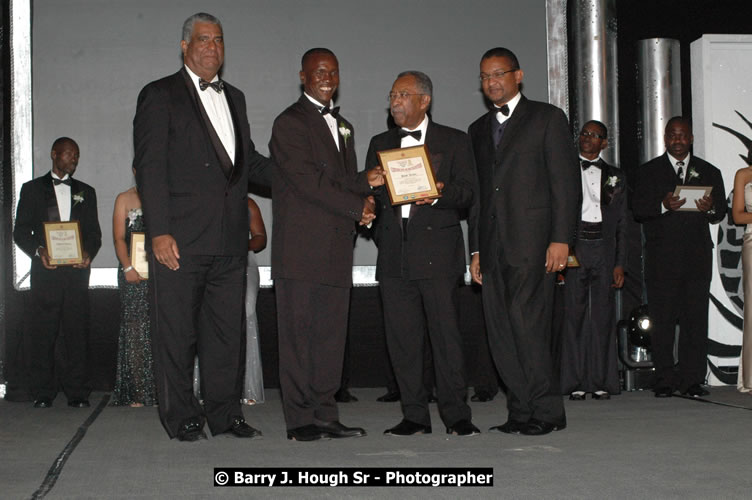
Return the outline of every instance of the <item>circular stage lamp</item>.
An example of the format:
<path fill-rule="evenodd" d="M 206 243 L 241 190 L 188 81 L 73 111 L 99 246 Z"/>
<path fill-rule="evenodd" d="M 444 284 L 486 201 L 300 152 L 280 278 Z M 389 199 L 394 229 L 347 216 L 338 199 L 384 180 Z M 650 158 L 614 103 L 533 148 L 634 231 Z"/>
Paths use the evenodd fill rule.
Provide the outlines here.
<path fill-rule="evenodd" d="M 629 340 L 632 345 L 638 347 L 649 348 L 651 344 L 652 321 L 649 316 L 648 306 L 647 304 L 643 304 L 633 310 L 630 315 L 629 324 Z"/>

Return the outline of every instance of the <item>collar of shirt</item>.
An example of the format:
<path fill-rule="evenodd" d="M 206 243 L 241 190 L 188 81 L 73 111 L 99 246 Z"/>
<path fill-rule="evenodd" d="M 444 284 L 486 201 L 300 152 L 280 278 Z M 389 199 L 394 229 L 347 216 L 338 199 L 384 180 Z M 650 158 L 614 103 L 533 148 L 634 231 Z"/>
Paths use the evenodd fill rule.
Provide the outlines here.
<path fill-rule="evenodd" d="M 675 173 L 678 173 L 678 169 L 677 162 L 682 161 L 684 164 L 684 173 L 686 173 L 687 169 L 688 166 L 690 161 L 691 153 L 688 153 L 684 160 L 679 160 L 672 156 L 671 154 L 667 153 L 667 155 L 674 169 Z"/>
<path fill-rule="evenodd" d="M 51 170 L 50 172 L 52 177 L 61 180 L 65 180 L 69 178 L 70 177 L 69 174 L 66 173 L 62 178 L 58 176 Z"/>
<path fill-rule="evenodd" d="M 502 114 L 499 110 L 499 106 L 494 105 L 497 111 L 496 114 L 497 121 L 501 124 L 508 120 L 512 116 L 515 109 L 517 105 L 521 99 L 521 94 L 519 91 L 511 100 L 506 103 L 509 109 L 509 114 L 506 116 Z"/>
<path fill-rule="evenodd" d="M 417 146 L 425 144 L 427 128 L 429 121 L 428 115 L 425 115 L 423 120 L 421 122 L 416 128 L 411 130 L 403 126 L 402 129 L 411 132 L 418 130 L 421 131 L 421 138 L 422 139 L 418 140 L 411 136 L 406 136 L 401 139 L 401 147 L 408 147 Z"/>
<path fill-rule="evenodd" d="M 200 96 L 202 91 L 203 92 L 200 88 L 199 83 L 200 77 L 193 72 L 186 64 L 184 66 L 190 77 L 192 82 L 193 82 L 194 86 L 199 93 Z M 219 80 L 218 75 L 215 75 L 213 79 L 212 79 L 210 83 L 215 82 Z"/>
<path fill-rule="evenodd" d="M 338 128 L 337 125 L 337 121 L 335 117 L 333 117 L 331 113 L 327 113 L 326 115 L 322 115 L 329 128 L 333 138 L 335 144 L 338 150 L 340 149 Z M 327 106 L 331 108 L 333 103 L 331 101 L 327 104 L 323 104 L 319 102 L 306 93 L 304 91 L 304 95 L 317 109 L 323 106 Z"/>

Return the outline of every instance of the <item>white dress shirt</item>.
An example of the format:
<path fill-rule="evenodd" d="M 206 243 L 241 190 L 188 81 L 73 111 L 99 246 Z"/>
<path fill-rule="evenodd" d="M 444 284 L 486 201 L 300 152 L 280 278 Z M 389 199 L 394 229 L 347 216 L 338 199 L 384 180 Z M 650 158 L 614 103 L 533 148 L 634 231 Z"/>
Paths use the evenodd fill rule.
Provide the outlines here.
<path fill-rule="evenodd" d="M 70 220 L 71 204 L 71 186 L 62 183 L 55 185 L 53 181 L 53 186 L 57 200 L 57 204 L 61 222 L 65 222 Z M 67 174 L 62 178 L 58 177 L 55 173 L 51 171 L 51 175 L 53 179 L 65 180 L 71 177 Z"/>
<path fill-rule="evenodd" d="M 328 114 L 322 115 L 326 122 L 329 128 L 338 151 L 340 150 L 339 139 L 339 135 L 336 118 L 330 113 L 326 113 Z M 316 100 L 304 92 L 305 97 L 309 99 L 318 109 L 325 105 L 320 103 Z M 332 105 L 331 101 L 327 106 L 331 109 Z"/>
<path fill-rule="evenodd" d="M 501 111 L 497 111 L 496 118 L 499 124 L 501 124 L 508 120 L 512 115 L 517 105 L 521 99 L 522 94 L 519 91 L 511 100 L 506 103 L 509 109 L 509 113 L 506 117 Z M 495 108 L 499 109 L 499 106 L 494 105 Z"/>
<path fill-rule="evenodd" d="M 218 93 L 211 88 L 201 91 L 199 84 L 200 77 L 193 73 L 187 65 L 185 67 L 195 87 L 201 101 L 212 125 L 233 164 L 235 160 L 235 135 L 232 118 L 225 94 L 225 91 Z M 216 82 L 220 79 L 216 75 L 210 83 Z"/>
<path fill-rule="evenodd" d="M 410 135 L 401 138 L 400 148 L 404 148 L 418 146 L 425 144 L 426 133 L 429 120 L 427 114 L 420 124 L 413 130 L 403 127 L 401 129 L 411 132 L 417 130 L 421 131 L 421 137 L 419 141 Z M 407 203 L 402 205 L 401 209 L 402 217 L 405 218 L 409 218 L 412 203 Z"/>
<path fill-rule="evenodd" d="M 587 222 L 595 223 L 602 222 L 601 202 L 600 198 L 601 190 L 601 181 L 602 169 L 590 165 L 587 169 L 582 171 L 582 182 L 583 196 L 581 214 L 581 220 Z M 599 161 L 598 157 L 592 160 L 580 156 L 580 161 L 594 161 Z"/>

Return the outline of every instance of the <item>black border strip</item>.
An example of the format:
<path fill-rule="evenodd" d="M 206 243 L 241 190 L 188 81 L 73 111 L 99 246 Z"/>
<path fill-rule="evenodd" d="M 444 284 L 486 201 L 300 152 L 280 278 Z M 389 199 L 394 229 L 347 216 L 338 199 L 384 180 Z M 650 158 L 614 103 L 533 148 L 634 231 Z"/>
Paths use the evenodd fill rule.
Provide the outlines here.
<path fill-rule="evenodd" d="M 40 499 L 47 495 L 54 486 L 62 471 L 63 467 L 72 453 L 85 435 L 89 427 L 96 419 L 107 405 L 110 399 L 110 393 L 104 395 L 98 405 L 84 422 L 78 429 L 73 437 L 66 445 L 53 463 L 41 485 L 31 496 L 32 499 Z"/>
<path fill-rule="evenodd" d="M 680 395 L 675 394 L 674 397 L 705 403 L 734 408 L 745 410 L 752 411 L 752 408 L 744 406 L 736 405 L 728 403 L 724 403 L 710 400 L 699 397 Z"/>

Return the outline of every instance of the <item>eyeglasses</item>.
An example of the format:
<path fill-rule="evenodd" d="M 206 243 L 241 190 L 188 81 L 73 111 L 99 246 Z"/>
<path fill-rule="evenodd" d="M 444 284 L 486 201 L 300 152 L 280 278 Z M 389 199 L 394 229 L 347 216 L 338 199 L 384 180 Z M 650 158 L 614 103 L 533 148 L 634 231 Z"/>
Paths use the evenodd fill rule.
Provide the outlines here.
<path fill-rule="evenodd" d="M 509 70 L 503 71 L 498 71 L 491 74 L 487 74 L 481 73 L 479 77 L 481 83 L 487 82 L 493 79 L 497 80 L 503 78 L 506 74 L 514 72 L 519 70 L 519 68 L 514 68 Z"/>
<path fill-rule="evenodd" d="M 410 96 L 422 96 L 427 94 L 417 93 L 409 93 L 405 92 L 393 93 L 390 92 L 387 97 L 388 101 L 390 102 L 394 100 L 401 99 L 405 99 Z"/>
<path fill-rule="evenodd" d="M 590 132 L 586 132 L 584 131 L 579 133 L 580 136 L 593 138 L 606 139 L 606 136 L 597 134 Z"/>

